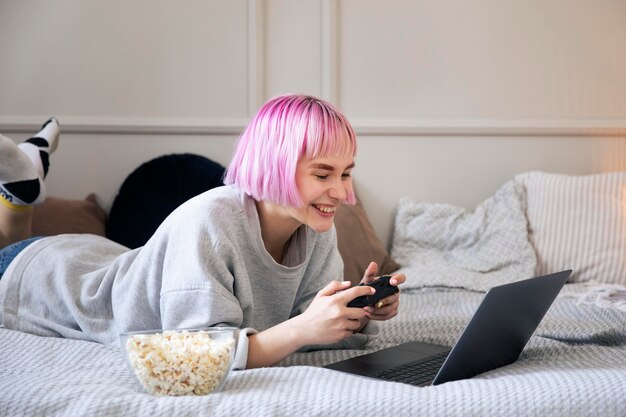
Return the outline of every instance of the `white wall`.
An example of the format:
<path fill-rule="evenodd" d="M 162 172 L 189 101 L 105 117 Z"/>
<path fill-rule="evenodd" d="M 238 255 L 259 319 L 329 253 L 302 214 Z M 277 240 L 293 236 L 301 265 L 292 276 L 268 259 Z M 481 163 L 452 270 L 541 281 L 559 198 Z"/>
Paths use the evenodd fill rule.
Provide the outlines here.
<path fill-rule="evenodd" d="M 446 0 L 233 0 L 229 1 L 103 0 L 4 0 L 0 2 L 0 131 L 20 141 L 51 115 L 58 116 L 65 131 L 48 180 L 49 194 L 78 199 L 93 190 L 107 209 L 124 177 L 145 160 L 169 152 L 196 152 L 227 165 L 237 136 L 263 100 L 282 92 L 302 92 L 321 96 L 336 103 L 352 121 L 361 140 L 355 173 L 358 189 L 376 230 L 384 241 L 389 240 L 396 203 L 401 196 L 473 207 L 518 172 L 535 169 L 577 174 L 626 169 L 626 2 L 619 0 L 546 0 L 541 2 L 481 0 L 454 1 Z"/>

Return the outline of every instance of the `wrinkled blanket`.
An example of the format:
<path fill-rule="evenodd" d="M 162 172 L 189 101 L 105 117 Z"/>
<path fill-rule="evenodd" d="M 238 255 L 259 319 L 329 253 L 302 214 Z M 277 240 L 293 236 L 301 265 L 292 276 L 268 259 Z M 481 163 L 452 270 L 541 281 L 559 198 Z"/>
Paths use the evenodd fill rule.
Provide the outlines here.
<path fill-rule="evenodd" d="M 453 343 L 482 298 L 483 293 L 458 289 L 424 289 L 403 290 L 400 316 L 383 325 L 380 336 L 363 350 L 326 350 L 294 354 L 275 367 L 233 372 L 222 392 L 202 397 L 155 397 L 142 393 L 127 368 L 120 349 L 88 342 L 39 337 L 0 328 L 0 414 L 10 416 L 150 416 L 300 416 L 351 416 L 378 415 L 411 416 L 418 415 L 441 416 L 517 415 L 522 416 L 626 416 L 626 313 L 609 307 L 578 303 L 576 297 L 560 296 L 548 313 L 518 361 L 508 366 L 464 380 L 423 388 L 359 377 L 321 368 L 325 364 L 410 340 L 418 340 L 449 345 Z M 566 295 L 581 292 L 567 288 Z"/>

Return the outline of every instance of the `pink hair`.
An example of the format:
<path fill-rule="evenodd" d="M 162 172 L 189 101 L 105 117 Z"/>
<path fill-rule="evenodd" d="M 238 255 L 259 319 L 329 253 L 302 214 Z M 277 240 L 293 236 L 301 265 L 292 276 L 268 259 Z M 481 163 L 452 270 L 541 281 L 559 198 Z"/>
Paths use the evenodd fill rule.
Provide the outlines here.
<path fill-rule="evenodd" d="M 303 205 L 296 183 L 296 166 L 303 157 L 309 159 L 319 157 L 342 155 L 356 155 L 356 136 L 351 126 L 343 114 L 330 104 L 318 98 L 302 95 L 284 95 L 273 98 L 264 104 L 242 134 L 236 147 L 234 155 L 224 179 L 224 184 L 234 184 L 257 201 L 266 200 L 279 204 L 299 207 Z M 345 201 L 351 205 L 357 201 L 352 190 Z"/>

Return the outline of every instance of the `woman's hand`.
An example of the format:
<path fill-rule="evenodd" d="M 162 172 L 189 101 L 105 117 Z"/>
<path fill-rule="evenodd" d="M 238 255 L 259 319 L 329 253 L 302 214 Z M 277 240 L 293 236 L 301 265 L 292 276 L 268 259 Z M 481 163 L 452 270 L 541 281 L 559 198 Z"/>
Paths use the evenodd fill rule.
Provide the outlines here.
<path fill-rule="evenodd" d="M 304 312 L 259 333 L 249 336 L 248 358 L 247 367 L 251 368 L 256 367 L 271 366 L 306 345 L 329 344 L 338 342 L 352 335 L 363 327 L 368 322 L 366 310 L 359 308 L 350 308 L 346 305 L 356 297 L 373 294 L 373 288 L 366 286 L 357 286 L 350 288 L 351 284 L 348 280 L 343 282 L 332 281 L 318 293 L 309 306 Z"/>
<path fill-rule="evenodd" d="M 308 345 L 336 343 L 348 337 L 361 330 L 368 322 L 370 318 L 376 320 L 388 320 L 396 315 L 399 304 L 399 292 L 381 300 L 385 304 L 379 307 L 350 308 L 346 305 L 354 299 L 361 296 L 374 294 L 374 288 L 367 286 L 356 286 L 352 287 L 349 281 L 332 281 L 318 293 L 309 306 L 303 313 L 259 333 L 249 336 L 248 358 L 247 367 L 259 367 L 272 365 L 304 346 Z M 362 282 L 369 283 L 376 278 L 377 265 L 373 261 L 367 268 Z M 405 276 L 401 274 L 392 275 L 390 282 L 393 286 L 405 282 Z"/>
<path fill-rule="evenodd" d="M 352 335 L 362 329 L 367 322 L 367 312 L 363 309 L 351 308 L 347 307 L 347 303 L 360 296 L 373 294 L 374 290 L 367 286 L 355 286 L 350 289 L 351 283 L 348 281 L 332 281 L 318 293 L 309 306 L 301 315 L 295 317 L 305 326 L 303 336 L 308 341 L 304 344 L 326 344 L 338 342 Z"/>
<path fill-rule="evenodd" d="M 398 288 L 398 292 L 381 300 L 374 306 L 363 307 L 368 319 L 381 321 L 388 320 L 394 317 L 398 314 L 399 301 L 400 297 L 400 291 Z M 361 283 L 367 284 L 373 281 L 377 278 L 377 271 L 378 267 L 375 262 L 371 262 L 365 272 Z M 397 286 L 405 282 L 406 278 L 404 274 L 395 274 L 391 276 L 390 283 L 392 285 Z"/>

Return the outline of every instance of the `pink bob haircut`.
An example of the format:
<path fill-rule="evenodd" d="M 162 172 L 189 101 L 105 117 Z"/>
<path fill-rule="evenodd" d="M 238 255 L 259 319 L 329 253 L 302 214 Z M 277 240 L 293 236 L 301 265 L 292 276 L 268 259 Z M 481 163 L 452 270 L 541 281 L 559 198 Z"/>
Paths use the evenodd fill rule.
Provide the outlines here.
<path fill-rule="evenodd" d="M 271 99 L 263 105 L 244 131 L 239 140 L 224 179 L 224 184 L 234 184 L 257 201 L 265 200 L 278 204 L 299 207 L 304 206 L 296 183 L 296 168 L 299 161 L 304 158 L 308 159 L 332 156 L 356 155 L 356 136 L 345 116 L 329 103 L 314 97 L 302 95 L 283 95 Z M 353 190 L 350 190 L 345 203 L 354 204 L 356 200 Z"/>

